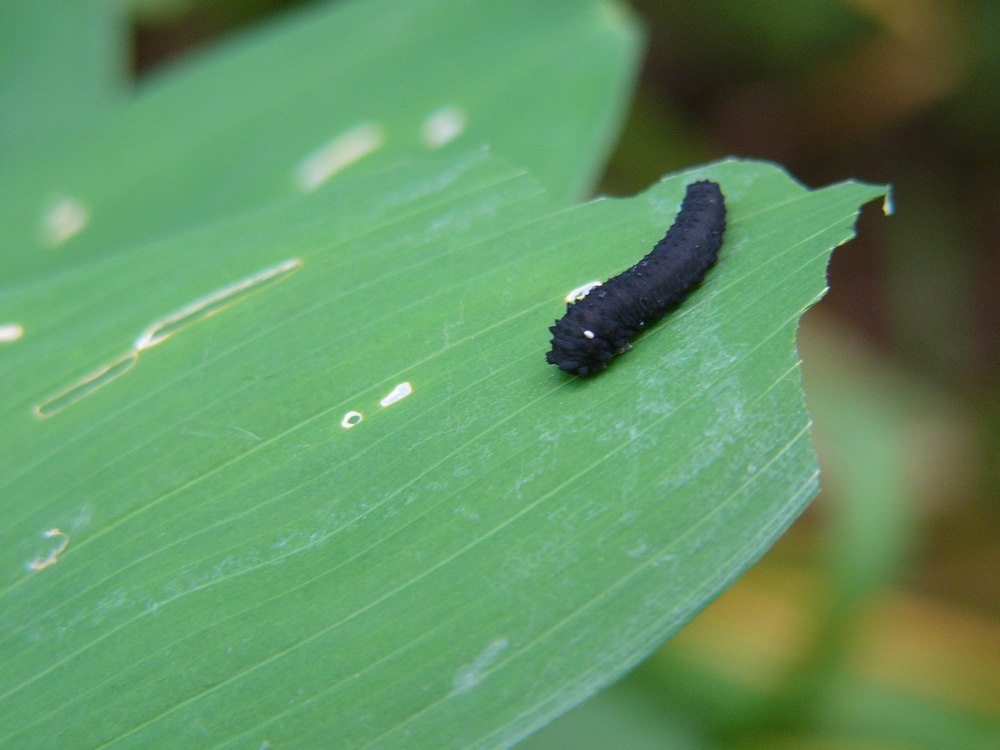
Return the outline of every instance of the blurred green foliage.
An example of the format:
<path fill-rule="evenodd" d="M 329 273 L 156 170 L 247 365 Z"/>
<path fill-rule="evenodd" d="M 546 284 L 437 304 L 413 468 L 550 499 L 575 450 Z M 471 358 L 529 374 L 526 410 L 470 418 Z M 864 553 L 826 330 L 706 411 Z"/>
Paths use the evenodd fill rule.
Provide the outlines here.
<path fill-rule="evenodd" d="M 5 43 L 0 46 L 0 157 L 14 151 L 29 133 L 34 136 L 54 133 L 83 121 L 116 101 L 127 87 L 126 21 L 118 6 L 103 0 L 84 0 L 68 3 L 63 0 L 33 0 L 29 2 L 8 2 L 0 4 L 0 23 Z M 66 64 L 70 58 L 76 64 Z"/>

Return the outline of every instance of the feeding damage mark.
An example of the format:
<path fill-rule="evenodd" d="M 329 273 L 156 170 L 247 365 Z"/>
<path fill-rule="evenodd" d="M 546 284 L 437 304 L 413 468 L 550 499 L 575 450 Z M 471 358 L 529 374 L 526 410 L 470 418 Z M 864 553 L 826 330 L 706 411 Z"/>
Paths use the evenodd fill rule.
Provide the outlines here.
<path fill-rule="evenodd" d="M 350 429 L 363 421 L 363 416 L 360 412 L 354 411 L 348 411 L 341 420 L 340 425 L 345 429 Z"/>
<path fill-rule="evenodd" d="M 466 118 L 464 112 L 456 107 L 446 107 L 433 112 L 424 122 L 421 129 L 422 138 L 427 148 L 439 148 L 455 139 L 466 129 Z"/>
<path fill-rule="evenodd" d="M 86 396 L 98 390 L 127 372 L 133 367 L 138 360 L 138 354 L 134 351 L 130 351 L 115 361 L 90 374 L 35 406 L 33 410 L 35 416 L 42 419 L 50 417 Z"/>
<path fill-rule="evenodd" d="M 297 187 L 304 192 L 314 191 L 336 174 L 352 164 L 378 149 L 384 143 L 385 135 L 380 127 L 373 123 L 364 123 L 338 136 L 303 159 L 296 167 L 294 177 Z"/>
<path fill-rule="evenodd" d="M 388 407 L 404 399 L 413 393 L 413 387 L 410 382 L 405 381 L 395 386 L 388 394 L 379 401 L 380 406 L 384 408 Z M 362 422 L 364 418 L 363 413 L 352 410 L 346 413 L 341 420 L 340 426 L 345 429 L 350 429 L 356 426 Z"/>
<path fill-rule="evenodd" d="M 452 695 L 463 693 L 474 687 L 481 681 L 484 671 L 494 663 L 508 648 L 509 642 L 506 637 L 500 636 L 491 641 L 481 653 L 470 663 L 461 667 L 455 672 L 452 682 Z"/>
<path fill-rule="evenodd" d="M 69 536 L 64 532 L 57 528 L 53 528 L 41 533 L 44 538 L 62 537 L 57 546 L 50 551 L 46 556 L 38 556 L 26 564 L 26 568 L 31 571 L 40 571 L 58 562 L 59 556 L 64 552 L 68 545 L 69 541 Z"/>
<path fill-rule="evenodd" d="M 135 366 L 141 352 L 165 341 L 178 332 L 200 320 L 210 317 L 239 302 L 263 288 L 284 278 L 302 265 L 302 261 L 296 258 L 287 260 L 230 284 L 154 322 L 139 335 L 128 352 L 34 406 L 33 411 L 36 417 L 42 419 L 50 417 L 98 390 L 123 375 Z"/>
<path fill-rule="evenodd" d="M 201 319 L 209 317 L 240 301 L 249 294 L 257 291 L 263 286 L 297 269 L 303 264 L 298 258 L 288 260 L 226 286 L 164 317 L 147 328 L 135 341 L 134 346 L 135 351 L 141 351 L 161 343 L 180 330 Z"/>
<path fill-rule="evenodd" d="M 81 232 L 89 224 L 90 214 L 87 208 L 77 200 L 66 197 L 60 197 L 53 202 L 43 215 L 41 229 L 43 241 L 51 247 L 58 247 Z"/>
<path fill-rule="evenodd" d="M 24 335 L 24 329 L 21 325 L 14 323 L 7 323 L 5 324 L 0 324 L 0 343 L 11 343 L 19 340 Z"/>
<path fill-rule="evenodd" d="M 379 402 L 382 407 L 387 407 L 392 405 L 412 394 L 413 390 L 411 383 L 404 381 L 393 388 L 393 390 Z"/>

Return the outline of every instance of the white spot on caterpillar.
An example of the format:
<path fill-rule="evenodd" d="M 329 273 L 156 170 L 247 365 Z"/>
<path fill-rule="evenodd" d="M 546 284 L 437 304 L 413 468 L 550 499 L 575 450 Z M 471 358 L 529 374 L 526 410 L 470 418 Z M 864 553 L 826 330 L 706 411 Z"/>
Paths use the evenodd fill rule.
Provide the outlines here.
<path fill-rule="evenodd" d="M 8 323 L 6 324 L 0 324 L 0 343 L 9 343 L 17 341 L 24 335 L 24 329 L 21 325 L 14 323 Z"/>
<path fill-rule="evenodd" d="M 384 143 L 385 137 L 381 128 L 375 123 L 364 123 L 336 137 L 303 159 L 295 169 L 295 182 L 299 189 L 305 192 L 316 190 L 337 173 L 376 150 Z"/>
<path fill-rule="evenodd" d="M 275 281 L 302 266 L 302 260 L 293 258 L 237 281 L 185 306 L 155 322 L 139 335 L 132 347 L 137 351 L 145 350 L 161 343 L 180 330 L 201 319 L 209 317 L 244 298 L 267 283 Z"/>
<path fill-rule="evenodd" d="M 388 407 L 409 396 L 413 391 L 413 387 L 408 381 L 404 381 L 393 388 L 393 390 L 379 402 L 382 407 Z"/>
<path fill-rule="evenodd" d="M 446 107 L 432 113 L 424 122 L 422 128 L 422 137 L 425 144 L 430 148 L 439 148 L 453 140 L 463 132 L 466 126 L 466 120 L 464 112 L 456 107 Z"/>
<path fill-rule="evenodd" d="M 363 419 L 363 415 L 359 412 L 355 411 L 348 411 L 341 420 L 340 426 L 345 429 L 350 429 L 359 424 L 360 424 Z"/>
<path fill-rule="evenodd" d="M 589 330 L 583 330 L 583 335 L 585 338 L 593 340 L 595 338 L 595 334 L 593 331 Z"/>
<path fill-rule="evenodd" d="M 44 557 L 39 556 L 27 563 L 26 568 L 31 571 L 40 571 L 58 562 L 59 557 L 67 547 L 69 542 L 69 536 L 64 532 L 57 528 L 53 528 L 46 531 L 41 535 L 45 538 L 52 538 L 58 536 L 62 537 L 58 545 L 53 549 Z"/>
<path fill-rule="evenodd" d="M 83 398 L 97 391 L 123 375 L 136 365 L 141 352 L 163 342 L 178 332 L 200 320 L 207 318 L 244 299 L 265 286 L 280 280 L 303 264 L 295 257 L 228 285 L 162 318 L 151 325 L 136 338 L 131 349 L 110 363 L 76 381 L 33 407 L 34 416 L 42 419 L 50 417 Z"/>
<path fill-rule="evenodd" d="M 61 197 L 53 202 L 42 218 L 42 236 L 46 244 L 53 247 L 61 245 L 82 231 L 89 224 L 90 216 L 88 209 L 81 203 L 73 198 Z"/>
<path fill-rule="evenodd" d="M 481 653 L 469 664 L 463 666 L 456 670 L 452 682 L 452 695 L 465 692 L 472 688 L 481 681 L 484 671 L 496 661 L 508 648 L 509 642 L 506 637 L 500 636 L 491 641 Z"/>
<path fill-rule="evenodd" d="M 564 298 L 567 303 L 572 303 L 582 299 L 592 290 L 597 287 L 602 285 L 602 282 L 595 280 L 586 283 L 570 291 Z"/>

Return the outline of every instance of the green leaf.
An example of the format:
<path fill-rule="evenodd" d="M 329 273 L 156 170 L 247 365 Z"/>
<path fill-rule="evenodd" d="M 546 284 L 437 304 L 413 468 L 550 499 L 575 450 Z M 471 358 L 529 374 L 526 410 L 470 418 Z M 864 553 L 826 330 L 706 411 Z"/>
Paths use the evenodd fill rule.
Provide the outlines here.
<path fill-rule="evenodd" d="M 657 680 L 651 670 L 641 665 L 621 680 L 605 689 L 518 744 L 518 750 L 604 750 L 608 748 L 626 748 L 630 750 L 706 750 L 717 745 L 707 738 L 712 735 L 692 721 L 690 707 L 685 700 L 664 695 L 662 680 Z"/>
<path fill-rule="evenodd" d="M 272 201 L 296 198 L 342 172 L 377 172 L 427 151 L 464 152 L 485 143 L 528 168 L 560 199 L 579 198 L 589 187 L 614 136 L 631 87 L 638 45 L 630 18 L 610 0 L 550 4 L 519 0 L 485 6 L 468 0 L 368 0 L 364 2 L 323 3 L 233 41 L 145 86 L 133 105 L 99 119 L 88 128 L 28 152 L 10 165 L 0 186 L 0 227 L 4 227 L 5 251 L 0 257 L 0 279 L 24 278 L 117 252 L 128 242 L 170 234 Z"/>
<path fill-rule="evenodd" d="M 105 0 L 15 0 L 0 4 L 0 113 L 0 158 L 6 165 L 25 144 L 46 137 L 52 138 L 68 127 L 77 125 L 124 97 L 127 59 L 125 47 L 126 29 L 124 14 L 118 3 Z"/>
<path fill-rule="evenodd" d="M 0 350 L 0 450 L 6 461 L 0 489 L 0 744 L 4 747 L 355 747 L 458 748 L 507 746 L 616 678 L 681 626 L 755 560 L 814 496 L 818 485 L 793 342 L 798 316 L 822 294 L 829 250 L 850 238 L 858 206 L 884 189 L 850 182 L 810 192 L 768 163 L 726 161 L 670 177 L 632 200 L 602 200 L 565 210 L 525 175 L 481 153 L 438 154 L 383 172 L 347 174 L 304 199 L 110 257 L 9 291 L 4 312 L 24 333 Z M 647 333 L 604 374 L 582 382 L 544 363 L 549 326 L 572 288 L 620 271 L 647 251 L 671 222 L 687 182 L 704 176 L 720 181 L 728 201 L 729 225 L 718 265 L 681 308 Z M 413 391 L 393 404 L 385 400 L 405 382 Z"/>

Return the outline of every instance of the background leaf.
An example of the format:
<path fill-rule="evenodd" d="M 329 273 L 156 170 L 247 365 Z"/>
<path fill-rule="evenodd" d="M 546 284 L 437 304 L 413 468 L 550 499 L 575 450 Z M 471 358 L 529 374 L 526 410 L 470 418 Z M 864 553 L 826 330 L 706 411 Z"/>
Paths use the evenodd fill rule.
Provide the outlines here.
<path fill-rule="evenodd" d="M 884 190 L 851 182 L 810 193 L 770 164 L 727 161 L 671 177 L 639 197 L 561 209 L 529 178 L 481 153 L 435 156 L 381 172 L 346 173 L 308 198 L 110 257 L 11 291 L 8 308 L 26 334 L 3 352 L 2 449 L 9 467 L 0 489 L 3 625 L 0 714 L 4 746 L 215 746 L 496 747 L 510 744 L 621 674 L 689 619 L 760 555 L 816 493 L 817 484 L 793 341 L 798 316 L 822 293 L 829 250 L 850 238 L 858 206 Z M 646 252 L 672 220 L 686 183 L 703 176 L 721 181 L 729 207 L 729 229 L 718 266 L 686 304 L 599 378 L 578 382 L 543 363 L 550 324 L 570 288 L 617 272 Z M 413 394 L 387 407 L 379 402 L 403 382 Z M 353 410 L 361 423 L 341 426 Z"/>
<path fill-rule="evenodd" d="M 602 0 L 553 5 L 524 0 L 484 6 L 467 0 L 427 0 L 401 4 L 393 0 L 317 4 L 230 42 L 144 85 L 133 105 L 93 121 L 90 126 L 26 152 L 9 164 L 0 191 L 0 220 L 7 249 L 0 258 L 0 275 L 9 282 L 119 251 L 129 241 L 160 236 L 276 200 L 292 199 L 342 171 L 382 171 L 395 162 L 434 149 L 465 151 L 486 143 L 527 168 L 560 199 L 580 198 L 591 186 L 616 132 L 637 61 L 637 32 L 619 5 Z"/>
<path fill-rule="evenodd" d="M 32 0 L 28 2 L 8 2 L 0 4 L 0 113 L 0 161 L 6 166 L 24 145 L 47 138 L 57 138 L 66 129 L 84 122 L 124 98 L 127 64 L 124 46 L 125 22 L 123 10 L 119 3 L 102 0 Z"/>

